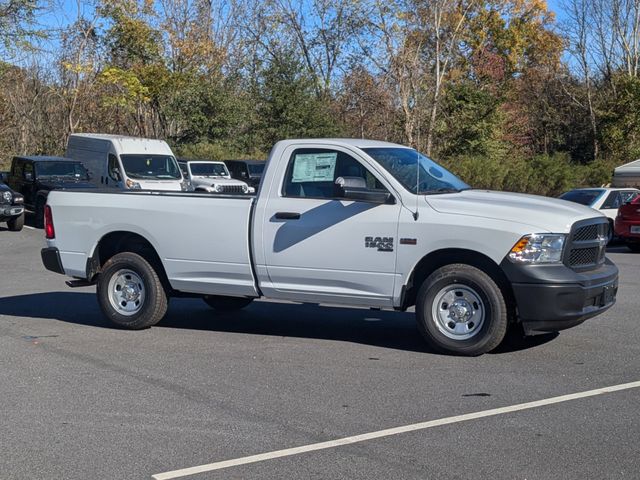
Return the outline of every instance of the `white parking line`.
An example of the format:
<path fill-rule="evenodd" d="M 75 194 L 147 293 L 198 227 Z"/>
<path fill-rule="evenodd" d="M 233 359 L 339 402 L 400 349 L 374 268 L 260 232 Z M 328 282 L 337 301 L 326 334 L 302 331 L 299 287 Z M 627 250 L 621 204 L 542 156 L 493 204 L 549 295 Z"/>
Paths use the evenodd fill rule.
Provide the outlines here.
<path fill-rule="evenodd" d="M 35 230 L 35 228 L 27 225 L 22 226 L 27 229 L 34 230 Z"/>
<path fill-rule="evenodd" d="M 258 462 L 320 450 L 327 449 L 410 432 L 481 418 L 531 409 L 548 405 L 640 387 L 640 381 L 627 383 L 571 394 L 482 411 L 444 418 L 393 428 L 302 446 L 223 461 L 152 475 L 154 480 L 169 480 L 211 471 Z"/>

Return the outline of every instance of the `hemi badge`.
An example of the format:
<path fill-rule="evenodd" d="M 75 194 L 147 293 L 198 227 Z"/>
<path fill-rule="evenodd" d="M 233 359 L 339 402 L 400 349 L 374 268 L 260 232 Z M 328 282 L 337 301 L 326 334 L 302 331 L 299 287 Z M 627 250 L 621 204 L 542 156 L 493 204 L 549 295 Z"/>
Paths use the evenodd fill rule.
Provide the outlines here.
<path fill-rule="evenodd" d="M 417 245 L 417 239 L 415 238 L 401 238 L 400 240 L 400 244 L 405 245 Z"/>

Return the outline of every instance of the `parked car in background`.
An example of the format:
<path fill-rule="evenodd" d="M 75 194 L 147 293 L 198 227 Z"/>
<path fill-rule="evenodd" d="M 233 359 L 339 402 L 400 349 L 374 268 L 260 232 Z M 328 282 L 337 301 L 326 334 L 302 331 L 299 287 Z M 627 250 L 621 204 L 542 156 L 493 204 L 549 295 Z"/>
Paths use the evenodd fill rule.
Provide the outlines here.
<path fill-rule="evenodd" d="M 257 189 L 260 183 L 266 162 L 258 160 L 224 160 L 233 178 L 241 180 L 247 183 L 251 186 Z"/>
<path fill-rule="evenodd" d="M 621 206 L 618 211 L 618 214 L 615 220 L 615 234 L 626 243 L 630 250 L 640 254 L 640 196 L 636 196 L 632 201 Z"/>
<path fill-rule="evenodd" d="M 102 188 L 155 190 L 170 191 L 185 191 L 189 188 L 182 176 L 174 155 L 168 144 L 162 140 L 103 134 L 88 133 L 70 135 L 67 146 L 66 156 L 83 162 L 92 175 L 92 181 Z"/>
<path fill-rule="evenodd" d="M 81 162 L 62 157 L 38 156 L 31 156 L 27 157 L 13 157 L 11 169 L 7 183 L 12 189 L 24 196 L 24 206 L 35 214 L 34 225 L 40 228 L 44 225 L 44 208 L 49 192 L 56 189 L 79 189 L 96 188 L 90 181 L 90 177 L 88 172 Z"/>
<path fill-rule="evenodd" d="M 587 188 L 575 189 L 562 194 L 559 198 L 584 205 L 600 211 L 608 217 L 613 231 L 613 226 L 619 207 L 633 200 L 640 194 L 640 190 L 633 188 Z"/>
<path fill-rule="evenodd" d="M 12 190 L 4 183 L 0 181 L 0 222 L 6 222 L 10 231 L 18 231 L 22 230 L 24 223 L 24 213 L 23 196 L 19 193 Z"/>
<path fill-rule="evenodd" d="M 197 160 L 179 159 L 179 165 L 185 178 L 190 182 L 195 191 L 203 191 L 213 193 L 220 193 L 233 194 L 238 193 L 242 194 L 255 193 L 255 189 L 243 181 L 232 178 L 225 164 L 220 161 Z"/>

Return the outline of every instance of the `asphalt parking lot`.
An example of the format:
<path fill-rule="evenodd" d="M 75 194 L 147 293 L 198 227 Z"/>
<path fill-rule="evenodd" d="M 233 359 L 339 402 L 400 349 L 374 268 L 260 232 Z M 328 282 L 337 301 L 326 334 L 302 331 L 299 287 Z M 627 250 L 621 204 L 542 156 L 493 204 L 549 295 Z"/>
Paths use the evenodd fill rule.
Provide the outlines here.
<path fill-rule="evenodd" d="M 640 387 L 640 346 L 640 254 L 628 253 L 625 247 L 611 247 L 609 256 L 621 269 L 618 303 L 605 314 L 563 333 L 508 344 L 496 352 L 475 358 L 461 358 L 430 353 L 420 337 L 412 314 L 256 301 L 239 314 L 217 314 L 198 299 L 173 299 L 166 319 L 157 327 L 137 332 L 112 329 L 103 320 L 92 288 L 68 289 L 64 277 L 44 270 L 39 257 L 43 234 L 41 230 L 8 231 L 0 226 L 0 478 L 5 479 L 364 479 L 640 479 Z M 326 442 L 403 426 L 414 427 L 359 438 L 359 443 Z M 541 400 L 545 401 L 519 410 L 515 405 Z M 604 392 L 592 390 L 618 385 L 619 391 Z M 245 457 L 266 453 L 251 464 Z M 477 419 L 460 416 L 481 411 Z M 301 451 L 273 452 L 305 446 Z"/>

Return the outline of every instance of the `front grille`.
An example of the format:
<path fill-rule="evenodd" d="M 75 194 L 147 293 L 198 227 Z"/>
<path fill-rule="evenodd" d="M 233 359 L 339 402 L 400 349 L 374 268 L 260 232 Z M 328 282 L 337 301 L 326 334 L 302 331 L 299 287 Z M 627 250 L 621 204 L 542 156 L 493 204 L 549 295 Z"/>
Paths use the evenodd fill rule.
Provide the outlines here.
<path fill-rule="evenodd" d="M 597 247 L 591 247 L 587 248 L 580 248 L 574 249 L 570 251 L 569 261 L 570 265 L 575 266 L 583 266 L 596 264 L 598 260 L 599 248 Z"/>
<path fill-rule="evenodd" d="M 222 186 L 222 193 L 235 194 L 240 193 L 244 193 L 244 189 L 242 185 L 226 185 Z"/>
<path fill-rule="evenodd" d="M 599 224 L 586 225 L 588 226 L 579 227 L 573 234 L 572 239 L 575 242 L 593 240 L 598 238 L 598 232 Z"/>
<path fill-rule="evenodd" d="M 605 261 L 606 245 L 609 235 L 609 222 L 605 219 L 595 219 L 585 221 L 577 222 L 573 227 L 569 238 L 570 240 L 566 251 L 565 262 L 568 266 L 577 270 L 587 269 L 599 266 Z"/>

